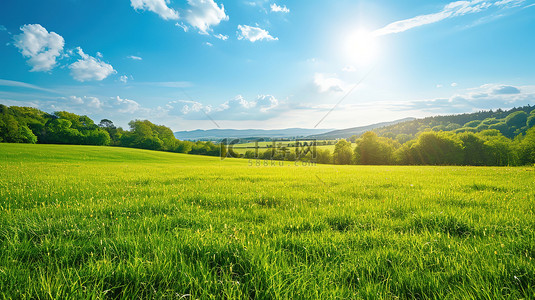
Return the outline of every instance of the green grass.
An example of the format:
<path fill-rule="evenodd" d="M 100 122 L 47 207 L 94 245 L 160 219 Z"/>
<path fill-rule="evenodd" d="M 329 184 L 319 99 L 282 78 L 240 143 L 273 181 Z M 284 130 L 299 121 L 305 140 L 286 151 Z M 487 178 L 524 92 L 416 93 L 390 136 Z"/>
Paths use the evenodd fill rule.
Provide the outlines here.
<path fill-rule="evenodd" d="M 297 166 L 288 163 L 284 166 L 250 167 L 247 159 L 221 160 L 216 158 L 108 147 L 0 144 L 0 298 L 7 298 L 222 298 L 299 299 L 400 298 L 469 299 L 534 298 L 535 282 L 535 168 L 419 167 L 385 166 Z"/>
<path fill-rule="evenodd" d="M 253 142 L 249 143 L 236 144 L 232 146 L 232 148 L 236 154 L 245 154 L 247 150 L 255 151 L 256 143 Z M 276 142 L 276 149 L 282 147 L 286 147 L 292 150 L 296 150 L 295 141 L 282 141 L 280 142 Z M 258 150 L 260 154 L 267 150 L 272 148 L 273 142 L 258 142 Z M 320 145 L 316 146 L 316 150 L 328 150 L 332 153 L 334 152 L 336 141 L 330 141 L 333 145 Z M 352 148 L 356 147 L 356 143 L 352 143 Z M 317 140 L 318 143 L 325 142 L 322 140 Z M 288 146 L 292 144 L 294 146 Z"/>

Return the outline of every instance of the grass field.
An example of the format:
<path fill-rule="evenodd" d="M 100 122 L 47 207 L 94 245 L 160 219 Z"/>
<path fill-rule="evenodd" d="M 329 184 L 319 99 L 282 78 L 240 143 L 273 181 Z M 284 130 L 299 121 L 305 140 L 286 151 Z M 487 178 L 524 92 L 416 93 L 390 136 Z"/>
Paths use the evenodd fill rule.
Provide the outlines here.
<path fill-rule="evenodd" d="M 245 143 L 232 145 L 233 151 L 238 154 L 245 154 L 248 150 L 255 151 L 257 146 L 260 154 L 267 150 L 273 148 L 273 142 L 260 142 L 256 143 L 252 142 L 250 143 Z M 336 141 L 317 140 L 318 145 L 316 147 L 317 150 L 328 150 L 332 153 L 334 152 Z M 279 149 L 282 147 L 286 147 L 292 150 L 296 150 L 295 141 L 281 141 L 275 143 L 275 149 Z M 323 145 L 322 142 L 330 142 L 332 145 Z M 356 143 L 352 143 L 352 148 L 356 147 Z M 302 149 L 306 148 L 302 146 L 297 149 Z"/>
<path fill-rule="evenodd" d="M 244 159 L 232 160 L 121 148 L 77 146 L 0 144 L 0 298 L 192 298 L 324 299 L 375 298 L 399 299 L 420 298 L 451 299 L 533 299 L 535 288 L 535 168 L 422 167 L 382 166 L 297 166 L 293 164 L 256 167 Z"/>

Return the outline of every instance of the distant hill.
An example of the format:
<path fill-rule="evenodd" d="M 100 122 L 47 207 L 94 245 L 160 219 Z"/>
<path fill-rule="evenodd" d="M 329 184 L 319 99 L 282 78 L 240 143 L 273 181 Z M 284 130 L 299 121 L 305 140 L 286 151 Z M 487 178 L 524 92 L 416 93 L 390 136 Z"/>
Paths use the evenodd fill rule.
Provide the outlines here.
<path fill-rule="evenodd" d="M 182 131 L 174 133 L 176 138 L 180 140 L 219 140 L 225 138 L 286 138 L 307 137 L 305 136 L 320 134 L 331 131 L 333 129 L 314 129 L 292 128 L 287 129 L 273 130 L 247 129 L 243 130 L 229 129 L 195 130 L 191 131 Z"/>
<path fill-rule="evenodd" d="M 420 133 L 426 131 L 450 131 L 458 133 L 463 132 L 479 132 L 489 129 L 494 129 L 498 130 L 505 136 L 509 138 L 513 138 L 518 135 L 522 134 L 535 125 L 535 106 L 516 107 L 505 111 L 501 109 L 460 114 L 429 117 L 421 119 L 415 119 L 411 121 L 401 122 L 384 127 L 373 129 L 380 136 L 394 138 L 401 142 L 415 138 Z"/>
<path fill-rule="evenodd" d="M 370 125 L 364 126 L 345 129 L 339 130 L 330 131 L 325 133 L 311 135 L 307 138 L 322 139 L 338 139 L 343 138 L 347 139 L 354 135 L 360 135 L 368 131 L 387 126 L 393 125 L 404 122 L 415 120 L 415 118 L 409 118 L 406 118 L 394 121 L 378 123 Z"/>

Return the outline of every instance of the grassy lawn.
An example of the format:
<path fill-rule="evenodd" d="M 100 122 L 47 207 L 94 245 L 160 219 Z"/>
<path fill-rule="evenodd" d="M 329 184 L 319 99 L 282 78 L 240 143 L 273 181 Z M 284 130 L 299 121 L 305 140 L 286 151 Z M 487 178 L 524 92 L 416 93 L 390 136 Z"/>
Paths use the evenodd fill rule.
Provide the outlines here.
<path fill-rule="evenodd" d="M 308 299 L 331 298 L 410 298 L 463 299 L 534 298 L 535 283 L 535 169 L 526 167 L 510 168 L 299 165 L 292 164 L 256 167 L 244 159 L 227 159 L 108 147 L 9 144 L 0 144 L 0 298 L 213 298 Z"/>

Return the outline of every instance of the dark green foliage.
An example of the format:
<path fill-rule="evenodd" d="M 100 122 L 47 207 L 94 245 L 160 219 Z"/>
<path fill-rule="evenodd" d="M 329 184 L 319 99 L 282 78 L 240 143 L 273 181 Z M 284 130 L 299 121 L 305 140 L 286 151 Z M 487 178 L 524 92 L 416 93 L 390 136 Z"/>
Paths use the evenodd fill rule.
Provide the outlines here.
<path fill-rule="evenodd" d="M 26 107 L 8 107 L 0 104 L 0 142 L 15 143 L 69 144 L 88 145 L 107 145 L 138 148 L 145 149 L 216 156 L 220 155 L 220 146 L 209 142 L 201 142 L 195 143 L 187 141 L 180 141 L 176 139 L 172 131 L 167 127 L 153 124 L 149 121 L 136 120 L 129 123 L 131 130 L 126 131 L 117 126 L 109 119 L 104 119 L 97 125 L 87 116 L 81 116 L 65 111 L 56 112 L 51 115 L 34 108 Z"/>
<path fill-rule="evenodd" d="M 528 115 L 526 112 L 522 111 L 518 111 L 513 113 L 512 113 L 506 117 L 505 121 L 508 126 L 514 128 L 520 128 L 526 125 Z"/>
<path fill-rule="evenodd" d="M 519 150 L 519 154 L 520 164 L 526 165 L 527 164 L 535 164 L 535 127 L 530 129 L 529 129 L 525 136 L 522 138 L 518 146 Z"/>
<path fill-rule="evenodd" d="M 0 104 L 0 142 L 19 143 L 36 143 L 37 139 L 36 135 L 32 132 L 28 126 L 29 123 L 24 112 L 25 111 L 14 110 L 5 106 Z M 18 115 L 22 116 L 19 118 L 15 117 Z"/>
<path fill-rule="evenodd" d="M 490 125 L 488 129 L 501 131 L 500 132 L 505 136 L 507 136 L 509 137 L 511 133 L 511 131 L 510 129 L 505 122 L 501 122 L 497 123 Z"/>
<path fill-rule="evenodd" d="M 474 121 L 467 122 L 464 126 L 464 127 L 475 128 L 480 125 L 482 121 L 478 120 L 472 120 Z"/>
<path fill-rule="evenodd" d="M 535 114 L 533 112 L 535 112 L 535 111 L 533 111 L 531 115 L 527 118 L 527 120 L 526 124 L 528 128 L 530 128 L 535 127 Z"/>
<path fill-rule="evenodd" d="M 423 132 L 418 138 L 417 142 L 411 147 L 415 152 L 417 156 L 415 159 L 417 164 L 434 165 L 458 165 L 462 164 L 464 158 L 462 144 L 454 139 L 451 135 L 445 133 Z"/>
<path fill-rule="evenodd" d="M 393 134 L 397 136 L 404 134 L 415 136 L 429 129 L 436 131 L 455 131 L 462 127 L 471 129 L 458 130 L 457 132 L 477 132 L 488 129 L 498 129 L 507 137 L 512 138 L 516 135 L 525 133 L 526 130 L 534 126 L 534 121 L 525 129 L 528 114 L 535 115 L 535 107 L 529 106 L 524 107 L 514 108 L 506 111 L 499 109 L 495 111 L 483 111 L 475 113 L 471 113 L 455 115 L 430 117 L 422 119 L 418 119 L 380 128 L 373 130 L 380 136 L 384 136 Z M 405 141 L 397 139 L 401 144 Z"/>
<path fill-rule="evenodd" d="M 486 165 L 488 150 L 485 144 L 485 141 L 477 136 L 473 133 L 465 133 L 459 134 L 458 138 L 460 139 L 463 145 L 463 152 L 464 160 L 463 164 L 466 165 L 481 166 Z"/>
<path fill-rule="evenodd" d="M 87 116 L 79 116 L 75 114 L 63 111 L 61 112 L 57 112 L 46 122 L 43 135 L 39 138 L 39 143 L 60 144 L 99 145 L 110 145 L 110 137 L 107 131 L 100 128 Z"/>

